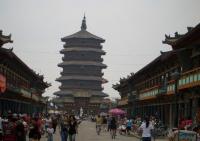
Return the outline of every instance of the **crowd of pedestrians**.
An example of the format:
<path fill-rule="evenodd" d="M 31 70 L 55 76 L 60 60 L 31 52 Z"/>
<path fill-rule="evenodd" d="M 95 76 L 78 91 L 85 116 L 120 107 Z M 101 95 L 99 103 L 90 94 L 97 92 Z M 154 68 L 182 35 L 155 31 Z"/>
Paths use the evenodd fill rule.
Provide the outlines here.
<path fill-rule="evenodd" d="M 113 139 L 115 139 L 117 131 L 118 130 L 120 135 L 130 135 L 130 132 L 134 132 L 141 133 L 141 134 L 143 141 L 150 141 L 151 139 L 152 133 L 151 135 L 153 128 L 154 130 L 155 121 L 154 121 L 155 119 L 151 117 L 151 119 L 147 117 L 142 121 L 143 120 L 139 117 L 132 119 L 126 117 L 114 116 L 103 116 L 97 115 L 95 121 L 96 119 L 96 127 L 97 135 L 100 135 L 100 131 L 106 131 L 110 132 L 112 140 Z M 92 117 L 92 121 L 94 121 L 93 119 Z M 106 122 L 106 127 L 105 125 Z"/>
<path fill-rule="evenodd" d="M 40 141 L 42 136 L 43 137 L 44 137 L 46 141 L 53 141 L 53 137 L 56 132 L 56 128 L 59 132 L 61 137 L 61 141 L 75 141 L 76 134 L 78 133 L 78 123 L 74 115 L 62 114 L 64 115 L 57 115 L 53 114 L 51 115 L 39 114 L 34 114 L 31 116 L 27 114 L 19 114 L 13 113 L 9 110 L 6 116 L 0 116 L 0 141 Z M 57 127 L 58 124 L 58 129 Z"/>

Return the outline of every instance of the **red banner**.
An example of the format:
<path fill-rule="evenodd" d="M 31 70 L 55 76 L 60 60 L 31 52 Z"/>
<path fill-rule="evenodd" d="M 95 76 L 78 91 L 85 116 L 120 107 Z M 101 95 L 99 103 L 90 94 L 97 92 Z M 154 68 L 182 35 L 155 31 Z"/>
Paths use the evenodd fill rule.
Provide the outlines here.
<path fill-rule="evenodd" d="M 6 77 L 1 74 L 0 75 L 0 93 L 4 93 L 6 89 Z"/>

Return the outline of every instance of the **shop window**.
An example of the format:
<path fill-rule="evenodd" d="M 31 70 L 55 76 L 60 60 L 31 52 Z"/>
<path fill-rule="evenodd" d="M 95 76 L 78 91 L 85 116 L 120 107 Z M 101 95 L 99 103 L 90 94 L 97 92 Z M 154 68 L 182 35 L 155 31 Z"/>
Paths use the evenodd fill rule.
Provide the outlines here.
<path fill-rule="evenodd" d="M 167 91 L 170 91 L 170 86 L 167 86 Z"/>
<path fill-rule="evenodd" d="M 186 83 L 186 79 L 184 77 L 182 80 L 182 84 L 185 85 Z"/>
<path fill-rule="evenodd" d="M 190 77 L 188 75 L 186 78 L 186 84 L 190 83 Z"/>
<path fill-rule="evenodd" d="M 169 91 L 172 91 L 172 85 L 169 86 Z"/>
<path fill-rule="evenodd" d="M 190 83 L 191 83 L 195 80 L 193 79 L 194 77 L 192 76 L 195 76 L 191 74 L 190 77 Z"/>
<path fill-rule="evenodd" d="M 179 79 L 179 84 L 180 86 L 183 85 L 182 81 L 183 82 L 182 78 L 180 81 Z"/>
<path fill-rule="evenodd" d="M 194 76 L 194 81 L 197 81 L 198 79 L 198 75 L 196 73 Z"/>
<path fill-rule="evenodd" d="M 200 81 L 200 73 L 198 73 L 198 81 Z"/>
<path fill-rule="evenodd" d="M 158 94 L 158 88 L 156 91 L 156 94 Z"/>
<path fill-rule="evenodd" d="M 172 91 L 176 90 L 175 89 L 175 85 L 172 85 Z"/>

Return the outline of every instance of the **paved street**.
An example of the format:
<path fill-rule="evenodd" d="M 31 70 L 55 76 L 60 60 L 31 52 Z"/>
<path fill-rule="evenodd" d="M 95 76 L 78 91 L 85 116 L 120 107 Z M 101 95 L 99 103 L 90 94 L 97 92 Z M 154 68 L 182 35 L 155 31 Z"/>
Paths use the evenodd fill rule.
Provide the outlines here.
<path fill-rule="evenodd" d="M 85 121 L 80 124 L 79 129 L 77 136 L 76 141 L 112 141 L 112 140 L 109 133 L 107 132 L 101 132 L 101 135 L 97 136 L 95 128 L 95 123 L 89 122 L 90 121 Z M 115 140 L 118 141 L 138 141 L 140 140 L 136 138 L 131 136 L 130 138 L 130 136 L 126 136 L 117 134 L 117 136 Z M 57 132 L 54 136 L 54 141 L 60 141 L 60 138 L 58 130 Z M 48 139 L 44 137 L 40 140 L 42 141 L 46 141 Z"/>

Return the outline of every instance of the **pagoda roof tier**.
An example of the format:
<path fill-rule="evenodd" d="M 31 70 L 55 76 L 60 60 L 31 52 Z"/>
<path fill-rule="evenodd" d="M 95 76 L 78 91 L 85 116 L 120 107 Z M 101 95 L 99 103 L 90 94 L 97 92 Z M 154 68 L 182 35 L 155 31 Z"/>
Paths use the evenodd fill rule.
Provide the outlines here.
<path fill-rule="evenodd" d="M 104 68 L 108 67 L 104 64 L 99 62 L 89 61 L 66 61 L 64 62 L 63 62 L 57 65 L 60 67 L 70 65 L 78 65 L 85 66 L 83 65 L 92 66 L 98 66 Z"/>
<path fill-rule="evenodd" d="M 105 54 L 105 51 L 101 50 L 102 49 L 91 48 L 87 48 L 83 47 L 85 48 L 81 47 L 69 47 L 71 48 L 66 48 L 61 50 L 60 53 L 61 53 L 65 54 L 66 52 L 77 51 L 77 52 L 82 51 L 87 51 L 85 52 L 89 51 L 96 52 L 100 53 Z"/>
<path fill-rule="evenodd" d="M 74 39 L 93 39 L 103 43 L 104 42 L 106 41 L 102 38 L 92 34 L 90 32 L 86 31 L 87 27 L 86 23 L 86 19 L 85 15 L 82 21 L 81 30 L 71 35 L 61 38 L 61 41 L 66 42 L 67 40 Z"/>
<path fill-rule="evenodd" d="M 104 39 L 93 34 L 85 30 L 81 30 L 71 35 L 61 38 L 61 41 L 65 42 L 70 39 L 92 39 L 97 40 L 101 42 L 105 42 L 105 40 Z"/>
<path fill-rule="evenodd" d="M 0 47 L 4 46 L 2 45 L 8 43 L 13 43 L 13 41 L 11 39 L 11 34 L 7 36 L 6 36 L 2 34 L 2 30 L 0 30 Z"/>
<path fill-rule="evenodd" d="M 68 90 L 60 90 L 62 91 L 58 91 L 54 93 L 54 95 L 61 96 L 72 96 L 73 92 Z"/>
<path fill-rule="evenodd" d="M 92 76 L 62 76 L 57 79 L 55 80 L 59 81 L 72 80 L 83 80 L 96 81 L 100 81 L 105 83 L 106 82 L 108 81 L 100 77 Z"/>
<path fill-rule="evenodd" d="M 108 97 L 108 94 L 105 93 L 100 91 L 93 91 L 91 92 L 93 97 L 97 96 L 100 97 Z"/>
<path fill-rule="evenodd" d="M 105 93 L 100 91 L 89 91 L 85 93 L 83 92 L 84 93 L 80 93 L 75 90 L 73 92 L 68 90 L 64 90 L 62 91 L 58 91 L 53 94 L 55 95 L 65 97 L 106 97 L 109 95 Z"/>

